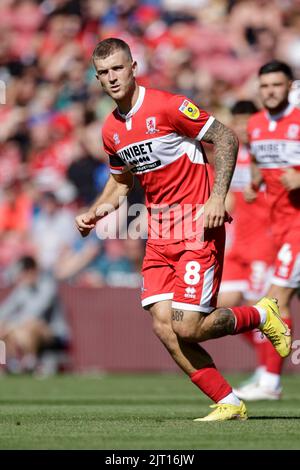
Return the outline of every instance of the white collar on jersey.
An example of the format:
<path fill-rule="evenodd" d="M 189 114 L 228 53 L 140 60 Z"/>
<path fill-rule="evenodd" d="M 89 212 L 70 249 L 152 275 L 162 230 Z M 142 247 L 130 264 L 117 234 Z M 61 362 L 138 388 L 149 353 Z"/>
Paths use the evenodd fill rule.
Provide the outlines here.
<path fill-rule="evenodd" d="M 294 107 L 294 105 L 292 104 L 288 104 L 286 108 L 282 111 L 276 115 L 270 115 L 270 114 L 267 110 L 266 112 L 266 116 L 269 121 L 277 121 L 281 118 L 288 115 L 293 111 Z"/>
<path fill-rule="evenodd" d="M 118 112 L 121 117 L 126 120 L 130 119 L 140 108 L 143 102 L 145 95 L 145 89 L 143 86 L 139 86 L 139 91 L 138 98 L 135 104 L 130 111 L 126 114 L 122 114 L 117 107 L 118 111 Z"/>

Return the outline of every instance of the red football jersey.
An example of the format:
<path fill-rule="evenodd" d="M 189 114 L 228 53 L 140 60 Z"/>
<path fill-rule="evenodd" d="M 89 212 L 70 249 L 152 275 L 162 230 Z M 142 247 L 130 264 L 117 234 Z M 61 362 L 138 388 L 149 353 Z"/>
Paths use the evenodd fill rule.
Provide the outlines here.
<path fill-rule="evenodd" d="M 249 185 L 251 180 L 250 159 L 250 155 L 248 150 L 245 146 L 241 146 L 239 150 L 236 166 L 230 188 L 234 195 L 233 230 L 233 242 L 235 250 L 239 247 L 244 253 L 246 259 L 253 259 L 254 253 L 257 257 L 258 243 L 258 239 L 260 247 L 264 244 L 270 244 L 269 212 L 266 200 L 266 195 L 264 190 L 259 191 L 256 200 L 250 204 L 246 202 L 243 195 L 243 191 L 247 185 Z"/>
<path fill-rule="evenodd" d="M 261 171 L 267 188 L 267 200 L 269 204 L 272 225 L 272 229 L 275 235 L 280 237 L 286 230 L 292 227 L 300 227 L 300 189 L 291 191 L 287 191 L 281 182 L 280 178 L 286 168 L 294 168 L 300 172 L 300 110 L 290 105 L 280 115 L 274 116 L 270 116 L 266 110 L 261 111 L 251 116 L 248 127 L 251 152 L 254 156 Z"/>
<path fill-rule="evenodd" d="M 146 203 L 149 215 L 149 239 L 153 243 L 161 244 L 172 243 L 176 240 L 188 238 L 190 229 L 194 233 L 195 228 L 191 221 L 199 206 L 207 201 L 211 190 L 211 177 L 208 163 L 200 141 L 212 123 L 214 119 L 184 96 L 175 95 L 168 92 L 145 88 L 140 86 L 138 99 L 134 106 L 127 115 L 122 115 L 117 108 L 109 115 L 104 124 L 102 132 L 105 152 L 109 155 L 111 172 L 116 174 L 130 171 L 137 176 L 145 192 Z M 165 222 L 168 218 L 170 223 L 163 223 L 162 212 Z M 183 213 L 186 217 L 183 223 Z M 190 226 L 186 227 L 186 220 Z"/>

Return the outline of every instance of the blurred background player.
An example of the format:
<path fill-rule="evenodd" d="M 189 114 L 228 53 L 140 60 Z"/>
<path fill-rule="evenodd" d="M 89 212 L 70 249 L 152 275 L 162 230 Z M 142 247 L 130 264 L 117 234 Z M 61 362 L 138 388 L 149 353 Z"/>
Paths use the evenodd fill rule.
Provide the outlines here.
<path fill-rule="evenodd" d="M 265 221 L 266 225 L 270 223 L 272 231 L 273 243 L 277 252 L 274 264 L 274 272 L 267 295 L 278 299 L 280 310 L 286 324 L 291 325 L 290 310 L 290 304 L 293 296 L 300 284 L 300 134 L 300 110 L 289 103 L 288 99 L 293 77 L 291 68 L 285 63 L 277 61 L 273 61 L 263 65 L 259 71 L 260 98 L 264 106 L 263 110 L 250 117 L 248 128 L 251 151 L 254 161 L 253 165 L 252 182 L 245 194 L 250 202 L 258 197 L 261 184 L 265 183 L 270 218 Z M 280 377 L 283 361 L 268 341 L 264 345 L 266 357 L 265 362 L 266 370 L 262 372 L 258 382 L 237 390 L 238 395 L 246 400 L 279 399 L 282 391 Z"/>
<path fill-rule="evenodd" d="M 268 221 L 269 214 L 263 185 L 255 198 L 250 204 L 246 202 L 243 194 L 245 187 L 250 185 L 251 177 L 251 159 L 247 142 L 247 129 L 249 117 L 258 110 L 252 101 L 238 101 L 233 106 L 231 110 L 232 117 L 231 124 L 239 139 L 240 144 L 236 166 L 226 202 L 228 211 L 233 215 L 233 221 L 230 227 L 228 248 L 225 253 L 224 266 L 220 291 L 218 298 L 218 305 L 231 307 L 240 305 L 245 301 L 252 305 L 256 303 L 258 299 L 265 295 L 270 282 L 271 268 L 275 253 Z M 257 330 L 244 333 L 244 337 L 255 347 L 257 356 L 258 366 L 253 377 L 248 380 L 257 382 L 259 375 L 265 368 L 265 349 L 263 343 L 268 340 Z"/>
<path fill-rule="evenodd" d="M 15 286 L 8 296 L 0 306 L 0 339 L 5 341 L 7 354 L 7 368 L 11 373 L 26 372 L 36 370 L 41 352 L 46 350 L 59 351 L 67 350 L 69 343 L 69 331 L 58 295 L 56 284 L 52 277 L 41 272 L 34 258 L 30 256 L 24 256 L 18 261 L 15 274 L 16 278 Z M 56 367 L 52 368 L 51 372 L 56 372 Z"/>

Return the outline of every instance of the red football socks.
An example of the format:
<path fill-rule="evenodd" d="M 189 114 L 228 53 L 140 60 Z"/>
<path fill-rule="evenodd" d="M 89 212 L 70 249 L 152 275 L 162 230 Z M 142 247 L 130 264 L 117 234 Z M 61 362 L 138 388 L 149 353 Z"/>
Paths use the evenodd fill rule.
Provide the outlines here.
<path fill-rule="evenodd" d="M 262 333 L 258 330 L 251 330 L 253 331 L 248 331 L 243 334 L 243 338 L 254 348 L 256 354 L 257 364 L 260 366 L 265 366 L 266 360 L 266 350 L 265 345 L 268 340 L 265 336 L 261 337 Z"/>
<path fill-rule="evenodd" d="M 204 393 L 212 400 L 217 403 L 232 392 L 232 388 L 217 369 L 214 364 L 212 364 L 196 371 L 190 375 L 191 381 Z"/>
<path fill-rule="evenodd" d="M 240 307 L 235 307 L 231 308 L 236 320 L 234 335 L 248 331 L 258 327 L 261 322 L 260 313 L 255 307 L 251 306 L 242 306 Z"/>

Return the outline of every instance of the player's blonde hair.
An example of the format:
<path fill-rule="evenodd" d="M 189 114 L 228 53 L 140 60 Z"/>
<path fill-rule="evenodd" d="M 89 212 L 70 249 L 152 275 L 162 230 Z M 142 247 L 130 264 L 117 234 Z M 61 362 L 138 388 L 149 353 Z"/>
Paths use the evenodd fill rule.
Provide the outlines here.
<path fill-rule="evenodd" d="M 108 38 L 98 43 L 95 48 L 92 55 L 92 60 L 95 61 L 95 59 L 103 59 L 109 56 L 119 50 L 121 50 L 125 52 L 128 57 L 129 60 L 132 61 L 132 55 L 129 47 L 127 43 L 124 41 L 120 39 L 116 38 Z"/>

